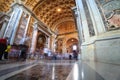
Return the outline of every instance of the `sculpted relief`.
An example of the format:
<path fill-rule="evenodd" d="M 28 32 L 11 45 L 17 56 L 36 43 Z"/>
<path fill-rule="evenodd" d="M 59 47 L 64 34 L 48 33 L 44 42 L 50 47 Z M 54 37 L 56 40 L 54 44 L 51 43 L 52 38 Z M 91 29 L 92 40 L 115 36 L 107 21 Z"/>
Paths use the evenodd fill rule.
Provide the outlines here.
<path fill-rule="evenodd" d="M 120 28 L 120 14 L 114 14 L 109 20 L 108 18 L 109 28 L 118 28 L 116 29 Z"/>
<path fill-rule="evenodd" d="M 113 0 L 111 1 L 110 1 L 103 5 L 104 12 L 106 19 L 108 23 L 107 28 L 108 26 L 108 30 L 117 29 L 119 29 L 120 27 L 120 0 Z"/>
<path fill-rule="evenodd" d="M 103 18 L 104 23 L 107 29 L 110 30 L 115 30 L 120 28 L 120 0 L 96 0 L 96 2 L 98 5 L 100 11 Z"/>

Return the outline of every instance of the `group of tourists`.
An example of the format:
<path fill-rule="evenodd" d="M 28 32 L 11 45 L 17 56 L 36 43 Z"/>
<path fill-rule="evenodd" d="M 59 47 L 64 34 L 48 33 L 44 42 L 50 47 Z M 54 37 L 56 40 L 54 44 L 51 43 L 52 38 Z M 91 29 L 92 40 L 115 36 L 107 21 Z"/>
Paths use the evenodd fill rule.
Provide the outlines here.
<path fill-rule="evenodd" d="M 8 52 L 9 52 L 11 47 L 9 43 L 8 42 L 8 38 L 4 38 L 0 39 L 0 59 L 1 61 L 4 54 L 4 59 L 8 59 Z"/>
<path fill-rule="evenodd" d="M 40 59 L 53 60 L 78 60 L 78 52 L 75 50 L 74 50 L 70 53 L 66 52 L 68 53 L 64 53 L 54 52 L 52 51 L 47 48 L 45 48 L 44 47 L 43 52 L 39 51 L 39 49 L 36 50 L 34 54 L 34 55 L 31 56 L 36 58 L 34 59 Z"/>
<path fill-rule="evenodd" d="M 22 44 L 20 45 L 10 45 L 8 41 L 8 38 L 3 38 L 5 39 L 0 39 L 0 60 L 5 59 L 5 60 L 12 57 L 12 58 L 23 59 L 21 60 L 26 60 L 27 56 L 28 47 L 27 46 Z M 38 49 L 36 53 L 33 54 L 39 58 L 44 59 L 50 59 L 57 60 L 61 59 L 59 60 L 65 59 L 66 60 L 67 59 L 72 60 L 73 59 L 77 60 L 78 59 L 78 55 L 77 51 L 73 50 L 73 52 L 69 53 L 62 53 L 54 52 L 48 49 L 49 48 L 44 48 L 42 54 Z M 9 52 L 9 57 L 8 55 Z"/>
<path fill-rule="evenodd" d="M 8 42 L 8 38 L 4 38 L 0 39 L 0 60 L 6 60 L 10 58 L 15 58 L 19 59 L 24 60 L 27 58 L 27 55 L 26 55 L 28 47 L 27 46 L 22 44 L 18 45 L 13 44 L 15 45 L 10 45 L 9 40 Z"/>

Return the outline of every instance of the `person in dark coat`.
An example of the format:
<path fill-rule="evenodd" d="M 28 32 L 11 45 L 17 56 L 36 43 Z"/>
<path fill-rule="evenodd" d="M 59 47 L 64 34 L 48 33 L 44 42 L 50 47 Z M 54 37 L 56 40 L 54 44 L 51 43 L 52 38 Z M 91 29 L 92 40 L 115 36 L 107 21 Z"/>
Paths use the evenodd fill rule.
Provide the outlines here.
<path fill-rule="evenodd" d="M 5 39 L 0 39 L 0 60 L 2 60 L 2 57 L 7 47 L 7 40 Z"/>
<path fill-rule="evenodd" d="M 72 60 L 72 56 L 73 55 L 69 54 L 69 60 Z"/>
<path fill-rule="evenodd" d="M 28 46 L 24 45 L 25 44 L 21 44 L 19 45 L 21 49 L 21 53 L 20 57 L 22 60 L 26 60 L 27 56 L 27 54 Z"/>
<path fill-rule="evenodd" d="M 75 60 L 78 60 L 78 55 L 77 51 L 73 50 L 73 55 Z"/>

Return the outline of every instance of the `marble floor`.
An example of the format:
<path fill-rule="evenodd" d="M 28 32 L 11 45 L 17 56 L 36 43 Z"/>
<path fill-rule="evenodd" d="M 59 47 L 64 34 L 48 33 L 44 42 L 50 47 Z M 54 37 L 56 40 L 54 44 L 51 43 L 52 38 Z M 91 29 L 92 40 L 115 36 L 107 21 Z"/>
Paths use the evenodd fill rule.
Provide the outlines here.
<path fill-rule="evenodd" d="M 67 62 L 66 65 L 61 63 L 57 61 L 57 62 L 52 63 L 50 62 L 46 63 L 48 62 L 43 63 L 39 63 L 35 66 L 29 69 L 19 73 L 5 80 L 65 80 L 69 74 L 73 66 L 71 63 Z"/>
<path fill-rule="evenodd" d="M 16 62 L 10 61 L 3 63 L 5 62 L 0 62 L 0 80 L 120 80 L 120 65 L 111 64 L 105 63 L 95 62 L 85 61 L 77 60 L 79 61 L 71 60 L 27 60 L 23 62 Z"/>

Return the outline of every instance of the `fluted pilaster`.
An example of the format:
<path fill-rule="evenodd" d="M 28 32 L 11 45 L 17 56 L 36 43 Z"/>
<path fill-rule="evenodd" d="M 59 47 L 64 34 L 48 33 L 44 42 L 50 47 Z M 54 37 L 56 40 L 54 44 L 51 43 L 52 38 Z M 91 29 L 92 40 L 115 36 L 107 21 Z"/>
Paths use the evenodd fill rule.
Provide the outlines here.
<path fill-rule="evenodd" d="M 32 40 L 30 53 L 34 53 L 34 52 L 36 48 L 37 41 L 38 31 L 38 25 L 39 24 L 35 23 L 34 22 L 33 29 L 34 27 Z"/>
<path fill-rule="evenodd" d="M 13 11 L 8 24 L 5 32 L 4 37 L 6 37 L 10 38 L 10 44 L 13 44 L 16 33 L 18 28 L 19 22 L 21 18 L 23 11 L 20 5 L 16 4 L 15 3 L 12 7 Z"/>

